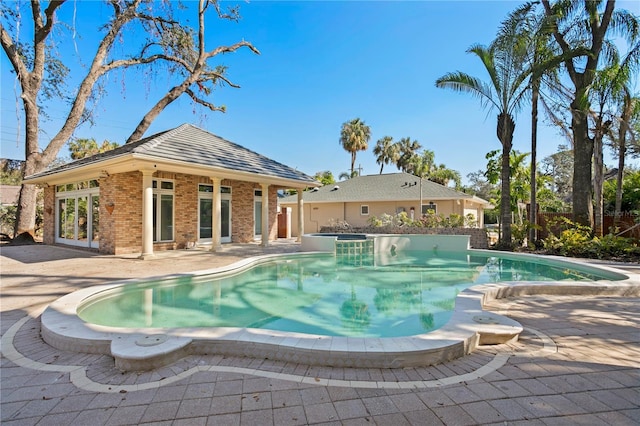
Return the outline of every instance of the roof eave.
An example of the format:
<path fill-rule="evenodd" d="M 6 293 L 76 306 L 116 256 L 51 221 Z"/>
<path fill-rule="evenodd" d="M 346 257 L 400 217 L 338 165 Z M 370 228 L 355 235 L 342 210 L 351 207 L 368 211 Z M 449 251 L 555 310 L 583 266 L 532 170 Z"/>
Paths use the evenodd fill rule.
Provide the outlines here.
<path fill-rule="evenodd" d="M 81 165 L 56 172 L 26 176 L 23 180 L 24 183 L 33 184 L 41 184 L 52 185 L 96 178 L 106 175 L 136 170 L 133 164 L 131 164 L 132 154 L 128 153 L 119 156 L 110 158 L 95 162 Z"/>
<path fill-rule="evenodd" d="M 25 177 L 24 182 L 31 184 L 42 184 L 53 185 L 88 179 L 93 179 L 113 174 L 144 170 L 159 170 L 192 175 L 197 174 L 214 177 L 262 183 L 289 188 L 301 188 L 321 186 L 320 182 L 285 178 L 274 176 L 232 170 L 216 167 L 195 164 L 184 161 L 165 159 L 134 152 L 92 163 L 81 165 L 57 172 L 33 177 Z"/>

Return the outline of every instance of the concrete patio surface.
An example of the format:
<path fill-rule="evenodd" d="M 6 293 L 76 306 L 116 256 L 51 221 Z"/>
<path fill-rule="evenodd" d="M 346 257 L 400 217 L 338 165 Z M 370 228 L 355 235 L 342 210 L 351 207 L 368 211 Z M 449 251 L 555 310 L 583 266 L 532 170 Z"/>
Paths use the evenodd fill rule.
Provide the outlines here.
<path fill-rule="evenodd" d="M 205 355 L 187 357 L 169 366 L 144 373 L 122 373 L 115 369 L 111 356 L 65 352 L 50 347 L 40 339 L 40 315 L 49 302 L 78 289 L 124 279 L 166 275 L 215 268 L 253 255 L 299 251 L 299 244 L 286 239 L 264 248 L 257 245 L 225 245 L 219 253 L 196 250 L 159 253 L 155 259 L 143 261 L 133 256 L 110 256 L 55 246 L 32 245 L 0 247 L 2 357 L 0 367 L 0 424 L 5 425 L 133 425 L 137 424 L 196 425 L 299 425 L 310 424 L 363 425 L 418 425 L 535 424 L 640 425 L 640 298 L 565 296 L 533 296 L 493 301 L 489 309 L 519 321 L 525 329 L 519 342 L 510 345 L 484 346 L 469 356 L 444 364 L 424 368 L 384 369 L 331 368 L 256 359 Z M 640 265 L 614 265 L 624 270 L 640 282 Z"/>

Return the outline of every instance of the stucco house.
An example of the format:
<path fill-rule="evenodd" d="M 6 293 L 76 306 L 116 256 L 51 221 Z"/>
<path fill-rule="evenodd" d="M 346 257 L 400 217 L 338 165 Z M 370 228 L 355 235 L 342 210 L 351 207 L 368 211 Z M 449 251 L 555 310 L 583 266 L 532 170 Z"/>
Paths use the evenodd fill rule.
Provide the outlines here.
<path fill-rule="evenodd" d="M 312 177 L 190 124 L 183 125 L 125 145 L 112 150 L 27 177 L 24 182 L 44 185 L 44 244 L 66 244 L 96 249 L 105 254 L 141 253 L 142 258 L 151 257 L 156 250 L 188 248 L 198 245 L 210 245 L 214 251 L 224 242 L 249 242 L 257 239 L 264 245 L 277 238 L 277 192 L 282 189 L 297 188 L 301 193 L 304 188 L 320 185 Z"/>
<path fill-rule="evenodd" d="M 479 227 L 483 227 L 483 213 L 485 208 L 492 207 L 488 201 L 406 173 L 392 173 L 361 176 L 356 177 L 330 185 L 315 187 L 303 193 L 303 229 L 308 233 L 318 232 L 322 226 L 329 226 L 343 221 L 355 227 L 366 226 L 372 216 L 380 217 L 384 214 L 394 215 L 403 211 L 417 220 L 421 211 L 424 215 L 430 210 L 445 216 L 456 214 L 464 216 L 472 213 Z M 297 195 L 292 195 L 278 200 L 282 209 L 291 209 L 293 236 L 298 225 L 297 221 L 299 217 Z"/>

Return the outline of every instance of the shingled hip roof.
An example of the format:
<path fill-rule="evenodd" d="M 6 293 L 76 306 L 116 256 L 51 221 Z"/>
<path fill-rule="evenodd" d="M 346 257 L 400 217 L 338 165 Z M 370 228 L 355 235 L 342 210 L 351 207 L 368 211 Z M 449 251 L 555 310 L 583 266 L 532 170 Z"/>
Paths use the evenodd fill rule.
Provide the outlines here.
<path fill-rule="evenodd" d="M 389 174 L 383 174 L 359 176 L 332 184 L 310 190 L 303 193 L 303 202 L 365 202 L 388 201 L 415 200 L 420 198 L 420 191 L 422 191 L 422 197 L 425 202 L 440 200 L 464 199 L 482 204 L 489 205 L 490 203 L 478 197 L 458 191 L 428 180 L 406 173 L 393 173 Z M 282 198 L 279 203 L 295 203 L 297 195 Z"/>
<path fill-rule="evenodd" d="M 166 164 L 175 164 L 190 165 L 203 170 L 234 172 L 246 175 L 257 175 L 308 184 L 310 186 L 317 186 L 317 182 L 311 177 L 291 167 L 285 165 L 190 124 L 184 124 L 179 127 L 150 136 L 137 141 L 131 142 L 109 151 L 76 161 L 25 178 L 32 183 L 45 182 L 49 176 L 86 168 L 94 168 L 128 159 L 137 159 Z"/>

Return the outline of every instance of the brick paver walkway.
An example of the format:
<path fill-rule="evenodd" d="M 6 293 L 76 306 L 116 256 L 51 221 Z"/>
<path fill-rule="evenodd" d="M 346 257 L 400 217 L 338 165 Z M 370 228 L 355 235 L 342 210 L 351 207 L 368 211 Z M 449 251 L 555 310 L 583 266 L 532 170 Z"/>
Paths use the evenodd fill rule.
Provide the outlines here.
<path fill-rule="evenodd" d="M 129 258 L 96 255 L 52 247 L 32 246 L 2 248 L 2 350 L 0 392 L 2 425 L 130 425 L 137 424 L 210 425 L 302 425 L 307 424 L 418 425 L 535 424 L 640 425 L 640 298 L 541 296 L 496 301 L 489 307 L 519 321 L 526 328 L 518 344 L 486 347 L 462 359 L 432 367 L 383 370 L 317 367 L 245 358 L 226 358 L 214 355 L 188 357 L 165 368 L 143 373 L 120 373 L 114 369 L 113 360 L 107 356 L 70 353 L 53 349 L 39 338 L 39 313 L 47 302 L 76 289 L 108 280 L 211 268 L 215 262 L 230 262 L 263 249 L 229 246 L 224 253 L 184 253 L 145 263 Z M 277 245 L 266 250 L 275 252 L 295 250 L 295 245 Z M 413 389 L 400 389 L 409 382 Z"/>

